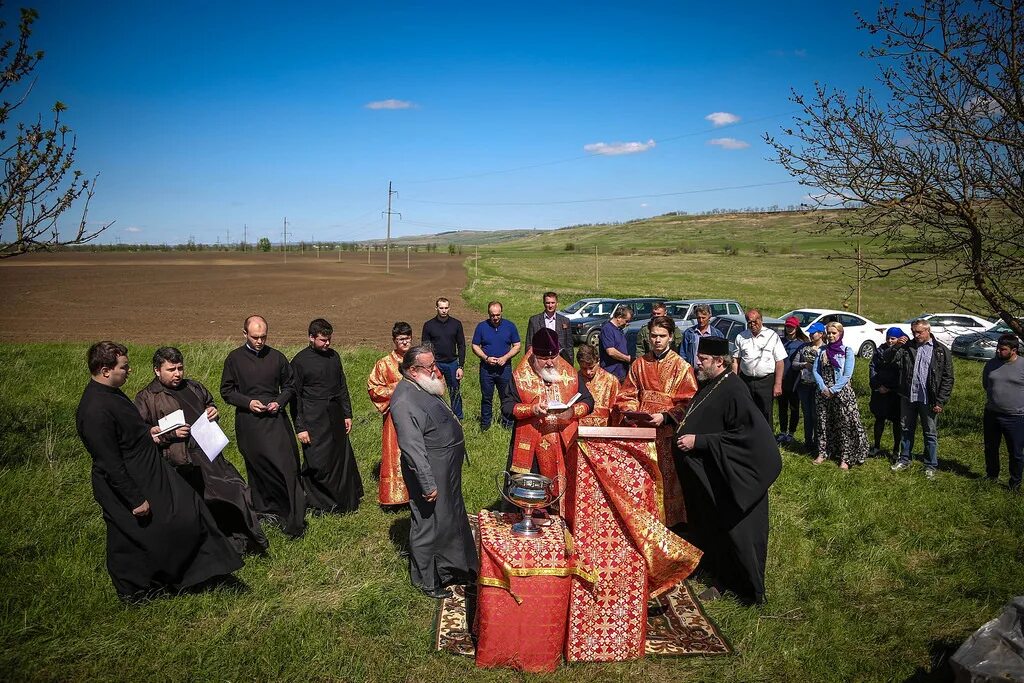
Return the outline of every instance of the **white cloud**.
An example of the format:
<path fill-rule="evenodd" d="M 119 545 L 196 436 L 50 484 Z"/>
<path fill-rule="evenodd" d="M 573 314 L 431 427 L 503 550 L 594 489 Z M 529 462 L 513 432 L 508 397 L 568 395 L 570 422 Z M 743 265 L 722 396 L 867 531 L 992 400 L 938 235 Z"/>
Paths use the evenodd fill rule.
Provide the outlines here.
<path fill-rule="evenodd" d="M 649 206 L 648 203 L 642 203 L 639 205 L 643 208 L 645 208 Z"/>
<path fill-rule="evenodd" d="M 129 226 L 124 229 L 124 232 L 133 233 L 139 233 L 143 231 L 143 229 L 138 227 L 133 226 Z"/>
<path fill-rule="evenodd" d="M 751 146 L 747 142 L 733 138 L 727 137 L 722 138 L 715 138 L 708 141 L 708 144 L 718 146 L 724 149 L 733 150 L 743 149 Z"/>
<path fill-rule="evenodd" d="M 584 145 L 584 150 L 593 154 L 608 155 L 616 155 L 631 154 L 645 152 L 655 147 L 656 143 L 652 138 L 645 142 L 616 142 L 610 143 L 600 142 Z"/>
<path fill-rule="evenodd" d="M 418 105 L 410 101 L 394 99 L 373 101 L 366 104 L 365 108 L 373 110 L 393 110 L 414 108 Z"/>
<path fill-rule="evenodd" d="M 703 117 L 707 120 L 713 123 L 715 127 L 719 127 L 739 122 L 741 118 L 734 114 L 726 112 L 715 112 Z"/>

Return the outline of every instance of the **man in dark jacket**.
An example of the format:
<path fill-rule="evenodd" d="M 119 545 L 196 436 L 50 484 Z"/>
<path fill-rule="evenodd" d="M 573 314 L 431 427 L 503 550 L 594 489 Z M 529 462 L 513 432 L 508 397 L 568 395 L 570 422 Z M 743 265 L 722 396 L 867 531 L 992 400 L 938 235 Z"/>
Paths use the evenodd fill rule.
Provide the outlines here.
<path fill-rule="evenodd" d="M 544 311 L 530 317 L 525 338 L 527 344 L 526 351 L 530 350 L 532 340 L 537 331 L 545 327 L 554 331 L 557 335 L 560 348 L 560 354 L 571 366 L 573 362 L 573 343 L 569 318 L 557 312 L 558 296 L 556 292 L 550 291 L 543 294 Z"/>
<path fill-rule="evenodd" d="M 921 420 L 925 443 L 924 465 L 926 478 L 932 479 L 938 466 L 937 451 L 938 436 L 937 429 L 937 419 L 951 395 L 954 381 L 951 355 L 949 350 L 931 335 L 928 320 L 918 319 L 911 324 L 913 340 L 908 342 L 906 337 L 898 338 L 885 355 L 885 360 L 895 362 L 899 372 L 898 392 L 901 398 L 900 416 L 901 436 L 900 456 L 891 470 L 900 471 L 910 468 L 917 422 Z"/>

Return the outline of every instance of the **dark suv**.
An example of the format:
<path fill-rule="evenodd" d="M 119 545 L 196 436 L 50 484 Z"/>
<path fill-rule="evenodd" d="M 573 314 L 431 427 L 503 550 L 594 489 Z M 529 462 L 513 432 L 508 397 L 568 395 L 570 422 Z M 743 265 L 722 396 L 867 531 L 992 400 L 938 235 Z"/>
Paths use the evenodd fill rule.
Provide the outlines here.
<path fill-rule="evenodd" d="M 578 319 L 571 322 L 571 327 L 574 344 L 578 345 L 586 343 L 596 347 L 599 339 L 601 326 L 610 319 L 609 315 L 599 317 L 591 317 Z M 621 299 L 617 301 L 616 310 L 623 305 L 632 308 L 634 318 L 642 318 L 649 319 L 654 304 L 666 301 L 666 298 L 652 297 L 637 297 L 639 298 Z"/>

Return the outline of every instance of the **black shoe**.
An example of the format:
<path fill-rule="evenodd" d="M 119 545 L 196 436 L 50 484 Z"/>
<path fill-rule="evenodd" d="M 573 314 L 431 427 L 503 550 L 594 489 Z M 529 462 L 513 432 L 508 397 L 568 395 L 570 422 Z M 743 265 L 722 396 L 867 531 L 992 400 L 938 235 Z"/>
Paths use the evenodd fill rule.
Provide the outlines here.
<path fill-rule="evenodd" d="M 450 589 L 442 588 L 428 589 L 420 587 L 419 590 L 426 596 L 437 599 L 443 599 L 452 597 L 452 592 Z"/>

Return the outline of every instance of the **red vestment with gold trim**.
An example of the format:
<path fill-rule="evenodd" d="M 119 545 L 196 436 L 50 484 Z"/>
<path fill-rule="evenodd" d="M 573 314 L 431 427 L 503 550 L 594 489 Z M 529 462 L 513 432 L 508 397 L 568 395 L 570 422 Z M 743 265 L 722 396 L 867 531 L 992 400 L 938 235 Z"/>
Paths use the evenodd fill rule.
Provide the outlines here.
<path fill-rule="evenodd" d="M 650 413 L 667 413 L 669 417 L 664 424 L 657 428 L 657 459 L 660 473 L 659 484 L 663 498 L 664 522 L 669 527 L 687 520 L 682 489 L 673 456 L 674 425 L 679 423 L 698 388 L 692 366 L 670 349 L 662 358 L 656 359 L 650 352 L 634 361 L 618 395 L 616 406 L 617 411 L 634 411 Z"/>
<path fill-rule="evenodd" d="M 539 402 L 542 396 L 548 401 L 559 401 L 567 404 L 580 389 L 576 369 L 559 356 L 555 358 L 558 380 L 550 384 L 541 379 L 531 365 L 532 349 L 523 358 L 512 373 L 512 379 L 519 398 L 513 409 L 513 416 L 515 420 L 511 448 L 511 471 L 519 473 L 531 472 L 535 458 L 540 474 L 554 480 L 557 475 L 566 476 L 565 461 L 566 453 L 576 446 L 578 419 L 590 413 L 590 406 L 579 400 L 571 408 L 571 418 L 560 422 L 553 416 L 533 416 L 533 406 Z M 556 484 L 553 488 L 557 492 L 561 488 Z"/>
<path fill-rule="evenodd" d="M 395 388 L 402 377 L 399 367 L 402 358 L 393 351 L 377 361 L 367 380 L 367 388 L 370 400 L 383 416 L 380 475 L 379 476 L 378 498 L 380 505 L 396 505 L 408 503 L 410 499 L 400 468 L 400 453 L 397 436 L 390 412 L 390 401 Z"/>
<path fill-rule="evenodd" d="M 590 414 L 583 417 L 579 420 L 579 425 L 596 426 L 610 426 L 614 424 L 611 419 L 611 414 L 616 402 L 621 385 L 616 377 L 602 368 L 598 367 L 594 378 L 585 384 L 594 398 L 594 406 Z"/>

